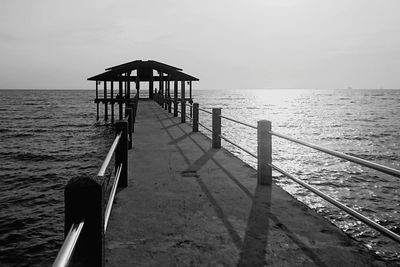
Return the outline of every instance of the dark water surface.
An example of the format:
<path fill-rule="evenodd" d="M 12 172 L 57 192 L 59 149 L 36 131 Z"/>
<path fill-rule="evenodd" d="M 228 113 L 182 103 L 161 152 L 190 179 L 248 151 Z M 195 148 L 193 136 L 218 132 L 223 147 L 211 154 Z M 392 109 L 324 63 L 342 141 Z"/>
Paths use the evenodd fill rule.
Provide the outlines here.
<path fill-rule="evenodd" d="M 63 189 L 69 179 L 78 176 L 89 176 L 94 175 L 104 157 L 113 136 L 112 128 L 96 123 L 94 105 L 92 104 L 93 92 L 89 91 L 73 91 L 23 90 L 10 91 L 0 90 L 0 177 L 0 266 L 48 266 L 53 262 L 62 243 L 64 214 Z"/>
<path fill-rule="evenodd" d="M 34 90 L 14 91 L 0 90 L 0 266 L 42 266 L 51 265 L 62 243 L 64 213 L 63 192 L 64 186 L 71 177 L 94 175 L 100 166 L 113 139 L 113 128 L 95 121 L 95 106 L 92 102 L 94 91 L 56 91 Z M 239 91 L 195 91 L 195 100 L 204 108 L 221 107 L 224 115 L 255 125 L 259 119 L 271 119 L 274 131 L 399 169 L 400 165 L 400 123 L 399 119 L 400 105 L 400 91 L 390 90 L 253 90 Z M 274 163 L 392 230 L 400 234 L 400 187 L 398 178 L 392 177 L 274 138 L 273 143 L 273 157 Z M 387 259 L 400 262 L 400 246 L 365 226 L 289 180 L 276 173 L 276 182 L 296 197 L 318 211 L 349 234 Z M 256 134 L 254 130 L 223 120 L 223 134 L 254 153 L 256 149 Z M 251 165 L 255 166 L 254 158 L 228 144 L 222 144 Z M 200 112 L 200 121 L 210 125 L 210 115 Z"/>

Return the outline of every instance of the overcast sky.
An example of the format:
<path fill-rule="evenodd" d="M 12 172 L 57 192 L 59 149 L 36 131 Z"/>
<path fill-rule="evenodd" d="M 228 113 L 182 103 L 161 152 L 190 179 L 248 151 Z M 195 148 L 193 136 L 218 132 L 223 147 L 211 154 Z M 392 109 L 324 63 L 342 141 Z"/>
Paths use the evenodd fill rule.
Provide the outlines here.
<path fill-rule="evenodd" d="M 203 89 L 310 88 L 400 88 L 400 1 L 396 0 L 195 0 L 89 0 L 0 0 L 0 89 L 24 88 L 28 89 L 39 88 L 83 89 L 95 87 L 86 78 L 102 72 L 107 67 L 138 59 L 152 59 L 182 68 L 186 72 L 201 79 L 193 87 Z"/>

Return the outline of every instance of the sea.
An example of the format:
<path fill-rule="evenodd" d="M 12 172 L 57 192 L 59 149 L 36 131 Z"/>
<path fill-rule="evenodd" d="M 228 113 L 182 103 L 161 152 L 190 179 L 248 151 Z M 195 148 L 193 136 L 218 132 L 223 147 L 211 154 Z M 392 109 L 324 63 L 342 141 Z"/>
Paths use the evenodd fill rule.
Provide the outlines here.
<path fill-rule="evenodd" d="M 114 135 L 113 126 L 103 121 L 96 121 L 96 107 L 93 101 L 95 92 L 91 90 L 0 90 L 0 266 L 47 266 L 52 264 L 63 241 L 64 201 L 64 188 L 68 180 L 76 176 L 90 177 L 96 174 L 112 142 Z M 258 120 L 268 120 L 272 122 L 272 131 L 394 168 L 400 169 L 400 90 L 367 90 L 269 89 L 265 90 L 194 90 L 193 97 L 202 109 L 222 108 L 222 115 L 256 126 Z M 400 186 L 399 179 L 278 138 L 273 136 L 273 163 L 292 174 L 400 235 Z M 320 214 L 375 253 L 387 260 L 400 264 L 400 245 L 385 237 L 278 173 L 274 173 L 274 179 L 277 184 Z M 256 154 L 256 131 L 223 118 L 222 123 L 222 134 L 234 142 Z M 251 166 L 256 167 L 256 161 L 247 153 L 223 141 L 222 145 Z M 200 111 L 200 122 L 210 128 L 211 122 L 210 114 Z M 207 135 L 207 130 L 200 128 Z"/>

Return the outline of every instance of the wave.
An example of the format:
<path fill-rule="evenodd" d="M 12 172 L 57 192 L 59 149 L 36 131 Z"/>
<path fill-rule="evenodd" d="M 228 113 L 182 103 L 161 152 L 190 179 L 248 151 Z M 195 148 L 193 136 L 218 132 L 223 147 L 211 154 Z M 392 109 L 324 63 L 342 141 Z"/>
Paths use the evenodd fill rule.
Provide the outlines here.
<path fill-rule="evenodd" d="M 80 160 L 89 161 L 94 158 L 99 157 L 95 151 L 89 152 L 76 153 L 75 151 L 68 152 L 63 154 L 61 153 L 51 153 L 44 154 L 46 153 L 24 152 L 18 152 L 7 151 L 3 152 L 0 152 L 0 158 L 11 160 L 25 161 L 34 162 L 44 161 L 49 162 L 66 162 Z"/>

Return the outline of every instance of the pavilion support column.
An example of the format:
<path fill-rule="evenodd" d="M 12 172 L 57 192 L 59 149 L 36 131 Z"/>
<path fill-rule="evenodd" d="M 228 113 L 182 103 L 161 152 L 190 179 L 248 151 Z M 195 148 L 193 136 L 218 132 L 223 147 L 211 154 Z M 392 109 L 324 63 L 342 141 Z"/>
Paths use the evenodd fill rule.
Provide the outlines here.
<path fill-rule="evenodd" d="M 172 109 L 172 104 L 170 90 L 170 84 L 171 86 L 170 81 L 169 78 L 167 82 L 168 84 L 167 88 L 168 86 L 168 112 L 171 113 Z"/>
<path fill-rule="evenodd" d="M 123 104 L 121 100 L 122 100 L 123 90 L 123 82 L 121 81 L 119 81 L 119 92 L 118 96 L 119 104 L 118 102 L 119 106 L 119 120 L 123 120 Z"/>
<path fill-rule="evenodd" d="M 138 98 L 140 95 L 140 78 L 138 73 L 136 80 L 136 90 L 137 92 L 136 91 Z"/>
<path fill-rule="evenodd" d="M 149 99 L 153 99 L 154 87 L 154 85 L 153 74 L 150 79 L 151 79 L 149 82 Z"/>
<path fill-rule="evenodd" d="M 178 82 L 176 79 L 174 82 L 174 115 L 172 116 L 177 117 L 178 115 Z"/>
<path fill-rule="evenodd" d="M 114 97 L 113 86 L 114 82 L 113 81 L 109 82 L 111 83 L 111 95 L 110 95 L 111 100 L 110 104 L 111 102 L 111 123 L 114 124 Z"/>
<path fill-rule="evenodd" d="M 107 91 L 107 81 L 104 81 L 104 109 L 105 107 L 104 114 L 105 117 L 104 118 L 105 121 L 108 121 L 108 106 Z"/>
<path fill-rule="evenodd" d="M 164 109 L 167 110 L 168 106 L 168 85 L 167 80 L 164 82 L 165 86 L 164 98 L 165 100 L 164 105 Z"/>
<path fill-rule="evenodd" d="M 127 99 L 130 99 L 131 98 L 130 94 L 131 92 L 130 88 L 131 90 L 131 83 L 128 79 L 127 84 Z M 128 73 L 127 74 L 128 76 Z"/>
<path fill-rule="evenodd" d="M 159 72 L 159 85 L 160 95 L 162 99 L 161 100 L 161 105 L 163 108 L 164 103 L 163 94 L 164 93 L 163 90 L 163 73 L 161 72 Z"/>
<path fill-rule="evenodd" d="M 181 121 L 182 123 L 186 122 L 186 108 L 185 91 L 185 81 L 181 81 Z"/>
<path fill-rule="evenodd" d="M 193 108 L 192 93 L 192 81 L 189 81 L 189 96 L 190 100 L 189 101 L 191 102 L 189 102 L 191 106 L 190 107 L 190 116 L 192 119 L 193 115 Z"/>
<path fill-rule="evenodd" d="M 189 84 L 190 88 L 189 86 L 190 92 L 190 98 L 192 101 L 192 81 L 190 81 Z"/>
<path fill-rule="evenodd" d="M 126 97 L 124 97 L 126 100 L 127 92 L 127 82 L 125 79 L 124 84 L 124 88 L 123 92 L 124 90 L 124 96 Z"/>
<path fill-rule="evenodd" d="M 97 113 L 96 120 L 99 121 L 99 109 L 98 94 L 98 82 L 96 79 L 96 109 Z"/>

